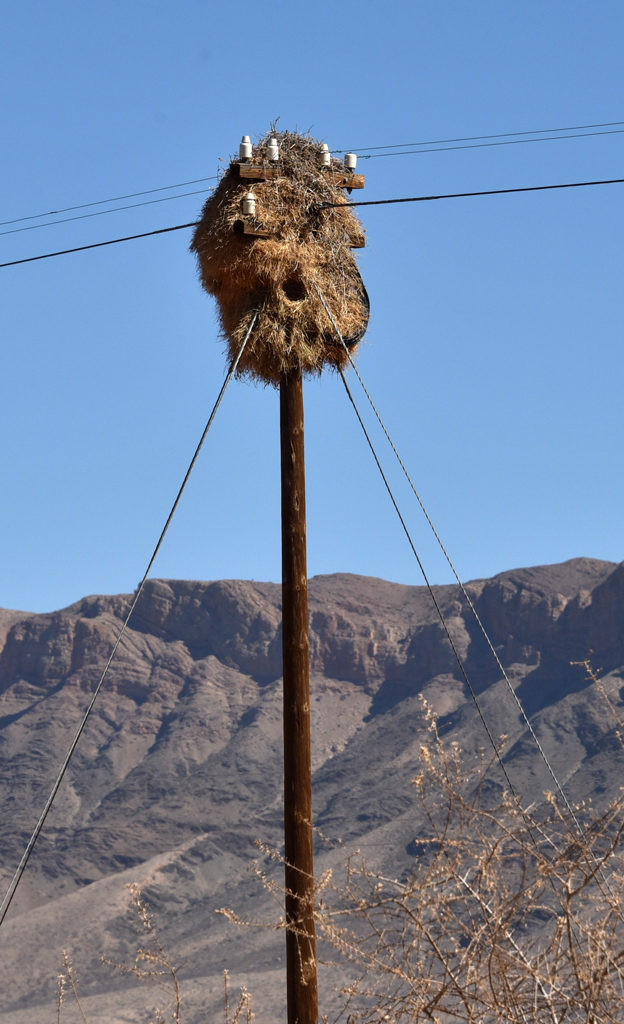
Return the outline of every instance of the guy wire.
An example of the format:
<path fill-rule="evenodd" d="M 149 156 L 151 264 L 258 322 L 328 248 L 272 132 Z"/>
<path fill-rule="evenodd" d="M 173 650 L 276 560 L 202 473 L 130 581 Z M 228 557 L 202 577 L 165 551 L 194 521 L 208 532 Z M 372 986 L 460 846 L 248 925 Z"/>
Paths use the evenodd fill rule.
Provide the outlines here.
<path fill-rule="evenodd" d="M 512 686 L 506 672 L 472 600 L 459 576 L 455 567 L 402 460 L 351 356 L 347 349 L 350 363 L 396 458 L 446 560 L 449 565 L 472 614 L 483 636 L 509 691 L 551 777 L 580 835 L 584 837 L 584 832 L 568 799 L 548 759 L 518 696 Z"/>
<path fill-rule="evenodd" d="M 557 854 L 561 853 L 552 839 L 545 834 L 539 824 L 522 804 L 508 773 L 497 745 L 487 724 L 477 696 L 470 682 L 433 589 L 381 465 L 374 447 L 348 385 L 344 373 L 340 370 L 341 379 L 388 493 L 415 557 L 460 671 L 492 747 L 494 754 L 527 827 L 528 832 L 535 847 L 539 849 L 534 833 L 535 828 Z M 514 693 L 523 718 L 566 806 L 579 836 L 586 842 L 586 834 L 571 806 L 537 738 L 517 697 Z M 399 457 L 356 368 L 343 338 L 320 290 L 314 285 L 320 300 L 368 398 L 397 458 Z M 592 872 L 602 893 L 606 896 L 603 886 L 598 879 L 599 875 L 613 903 L 614 894 L 601 864 L 596 858 L 590 847 L 586 844 L 586 854 L 592 865 Z M 491 649 L 492 645 L 471 601 L 465 591 L 435 530 L 434 534 L 446 556 Z M 400 463 L 432 529 L 432 524 L 404 466 L 399 458 Z M 619 966 L 613 959 L 605 947 L 602 951 L 624 981 L 624 974 Z M 495 652 L 496 659 L 507 685 L 512 687 Z M 557 900 L 563 906 L 551 879 L 550 883 Z M 580 945 L 578 937 L 573 930 L 573 941 Z"/>
<path fill-rule="evenodd" d="M 407 526 L 381 464 L 371 439 L 368 433 L 342 370 L 340 370 L 340 375 L 347 394 L 390 498 L 418 565 L 446 636 L 448 640 L 465 683 L 472 698 L 495 754 L 511 791 L 518 802 L 519 800 L 501 757 L 497 745 L 485 719 L 476 694 L 470 682 L 440 606 Z M 340 341 L 348 352 L 347 347 L 321 292 L 315 283 L 314 287 Z"/>
<path fill-rule="evenodd" d="M 519 700 L 513 689 L 483 625 L 437 533 L 418 493 L 401 459 L 358 371 L 333 317 L 320 291 L 315 284 L 315 289 L 338 337 L 346 352 L 350 363 L 386 436 L 399 463 L 455 576 L 474 616 L 496 660 L 497 665 L 518 706 L 523 719 L 557 788 L 560 793 L 580 835 L 584 833 Z M 498 750 L 484 719 L 479 704 L 457 652 L 444 618 L 426 574 L 391 490 L 347 384 L 344 375 L 341 370 L 341 376 L 349 398 L 355 410 L 374 458 L 413 551 L 430 594 L 463 676 L 481 717 L 493 747 Z M 499 757 L 500 764 L 509 782 L 509 778 Z"/>
<path fill-rule="evenodd" d="M 116 639 L 110 655 L 57 776 L 42 812 L 6 892 L 0 908 L 0 928 L 3 923 L 14 896 L 62 781 L 97 699 L 148 577 L 165 537 L 206 438 L 227 389 L 236 371 L 239 362 L 258 317 L 258 311 L 256 310 L 238 353 L 231 363 L 205 427 L 194 453 L 143 576 L 137 588 L 125 619 Z"/>
<path fill-rule="evenodd" d="M 470 693 L 494 751 L 513 795 L 518 798 L 502 760 L 496 743 L 486 722 L 476 694 L 470 682 L 438 601 L 436 597 L 412 538 L 381 465 L 371 439 L 368 433 L 342 370 L 340 370 L 340 375 L 348 397 L 352 405 L 385 486 L 418 565 L 446 636 L 449 642 L 465 683 Z"/>
<path fill-rule="evenodd" d="M 362 379 L 333 317 L 318 287 L 314 285 L 315 289 L 377 418 L 444 554 L 460 586 L 462 592 L 494 656 L 500 672 L 518 707 L 522 718 L 561 797 L 579 836 L 586 844 L 586 853 L 593 866 L 592 872 L 596 878 L 600 877 L 612 900 L 615 895 L 600 863 L 587 843 L 587 836 L 574 811 L 513 688 L 484 627 L 434 527 L 380 416 Z M 523 809 L 486 722 L 479 703 L 457 651 L 444 617 L 383 471 L 378 458 L 347 384 L 341 369 L 341 377 L 385 485 L 410 544 L 463 677 L 485 729 L 498 761 L 512 793 L 526 821 L 529 831 L 535 843 L 530 822 L 541 831 L 538 824 Z M 602 884 L 597 883 L 604 895 Z M 624 976 L 618 968 L 620 976 Z"/>

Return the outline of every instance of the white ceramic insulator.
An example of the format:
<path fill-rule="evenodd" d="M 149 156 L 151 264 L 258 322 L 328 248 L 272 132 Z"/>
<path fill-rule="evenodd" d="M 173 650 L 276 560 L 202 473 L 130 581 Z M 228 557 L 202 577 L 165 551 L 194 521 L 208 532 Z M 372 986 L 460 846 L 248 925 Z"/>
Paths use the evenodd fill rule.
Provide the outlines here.
<path fill-rule="evenodd" d="M 270 162 L 277 162 L 279 159 L 279 149 L 277 141 L 275 137 L 273 137 L 269 140 L 268 149 L 268 154 Z"/>
<path fill-rule="evenodd" d="M 324 142 L 321 146 L 320 163 L 321 167 L 330 167 L 331 163 L 331 156 L 328 145 Z"/>
<path fill-rule="evenodd" d="M 356 154 L 352 153 L 346 153 L 344 159 L 344 163 L 347 170 L 352 171 L 356 168 L 357 162 L 357 158 Z"/>
<path fill-rule="evenodd" d="M 242 212 L 244 216 L 254 217 L 256 213 L 256 200 L 253 192 L 249 192 L 244 195 L 242 202 Z"/>
<path fill-rule="evenodd" d="M 244 135 L 240 144 L 239 151 L 239 156 L 241 160 L 251 160 L 253 153 L 253 147 L 251 143 L 249 135 Z"/>

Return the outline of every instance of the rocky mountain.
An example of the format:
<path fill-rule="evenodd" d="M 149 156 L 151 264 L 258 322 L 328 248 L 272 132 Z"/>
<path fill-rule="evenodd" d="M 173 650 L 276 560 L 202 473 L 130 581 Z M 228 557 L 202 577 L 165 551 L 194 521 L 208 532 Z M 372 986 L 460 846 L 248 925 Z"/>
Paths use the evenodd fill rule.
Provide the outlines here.
<path fill-rule="evenodd" d="M 279 849 L 281 841 L 281 588 L 272 583 L 153 580 L 147 583 L 0 934 L 4 971 L 0 1024 L 42 1024 L 54 1019 L 56 981 L 65 948 L 73 957 L 89 1022 L 147 1022 L 155 997 L 134 979 L 102 968 L 98 958 L 133 959 L 139 941 L 131 921 L 127 883 L 137 882 L 148 896 L 163 943 L 181 968 L 185 1024 L 195 1024 L 220 1010 L 223 969 L 230 969 L 233 984 L 248 984 L 259 1021 L 281 1011 L 283 1000 L 283 933 L 267 927 L 242 931 L 214 912 L 224 906 L 266 925 L 279 919 L 279 907 L 249 870 L 258 854 L 256 838 Z M 319 829 L 317 867 L 321 872 L 358 847 L 377 868 L 396 876 L 409 870 L 418 824 L 412 781 L 425 731 L 420 696 L 424 696 L 440 716 L 440 728 L 471 756 L 489 741 L 427 590 L 337 573 L 310 582 L 310 620 L 315 822 Z M 467 585 L 467 591 L 555 772 L 571 800 L 592 799 L 598 809 L 620 791 L 624 754 L 615 731 L 624 696 L 624 565 L 582 558 L 557 565 L 517 570 Z M 0 610 L 0 817 L 2 886 L 6 888 L 107 659 L 129 605 L 129 595 L 88 597 L 56 613 L 39 615 Z M 433 589 L 491 735 L 505 734 L 504 761 L 515 790 L 527 800 L 554 786 L 467 602 L 455 585 Z M 610 705 L 597 692 L 581 663 L 590 654 Z M 68 1004 L 64 1020 L 80 1019 Z M 492 786 L 505 781 L 493 768 Z"/>

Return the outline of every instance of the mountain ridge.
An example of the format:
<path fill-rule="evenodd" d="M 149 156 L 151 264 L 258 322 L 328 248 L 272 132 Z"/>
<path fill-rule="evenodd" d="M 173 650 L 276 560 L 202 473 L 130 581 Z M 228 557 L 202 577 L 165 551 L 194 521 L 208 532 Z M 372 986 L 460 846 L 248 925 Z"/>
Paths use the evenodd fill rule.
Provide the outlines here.
<path fill-rule="evenodd" d="M 191 1024 L 218 1006 L 221 970 L 228 966 L 236 978 L 251 968 L 254 988 L 269 1015 L 280 1010 L 281 935 L 241 935 L 213 912 L 227 903 L 260 920 L 275 913 L 262 891 L 248 881 L 257 839 L 281 847 L 281 586 L 253 581 L 148 580 L 0 936 L 8 971 L 15 977 L 0 1022 L 48 1020 L 61 948 L 72 947 L 83 977 L 91 1021 L 140 1021 L 140 996 L 121 979 L 100 977 L 98 955 L 118 954 L 128 938 L 123 885 L 135 880 L 144 886 L 185 966 Z M 358 847 L 382 870 L 397 876 L 409 870 L 418 826 L 412 783 L 425 733 L 422 697 L 438 712 L 440 730 L 473 757 L 488 742 L 426 588 L 336 572 L 310 579 L 309 596 L 315 823 L 319 826 L 318 870 L 338 864 L 344 849 Z M 580 557 L 558 565 L 514 569 L 465 587 L 570 799 L 595 801 L 597 810 L 617 793 L 624 759 L 611 712 L 596 693 L 582 664 L 590 652 L 612 705 L 622 717 L 624 685 L 624 565 Z M 2 884 L 7 885 L 127 612 L 131 595 L 89 595 L 60 610 L 43 614 L 0 611 L 0 818 Z M 433 588 L 493 736 L 508 733 L 502 757 L 520 793 L 535 795 L 554 787 L 458 586 L 447 584 Z M 45 949 L 39 947 L 38 917 L 47 922 Z M 36 967 L 25 969 L 30 949 L 38 949 Z M 504 786 L 500 772 L 491 785 Z"/>

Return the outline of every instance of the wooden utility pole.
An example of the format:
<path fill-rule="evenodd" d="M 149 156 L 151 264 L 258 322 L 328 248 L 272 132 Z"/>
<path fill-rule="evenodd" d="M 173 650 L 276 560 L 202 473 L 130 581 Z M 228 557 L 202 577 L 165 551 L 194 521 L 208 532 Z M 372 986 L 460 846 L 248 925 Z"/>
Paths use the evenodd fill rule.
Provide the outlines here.
<path fill-rule="evenodd" d="M 309 672 L 304 439 L 303 393 L 301 369 L 283 374 L 280 383 L 281 490 L 282 531 L 283 683 L 284 770 L 286 959 L 287 977 L 287 1024 L 317 1024 L 318 1010 L 314 899 Z"/>
<path fill-rule="evenodd" d="M 342 191 L 364 188 L 364 177 L 355 173 L 357 155 L 345 152 L 343 162 L 332 156 L 327 145 L 292 132 L 276 133 L 274 127 L 265 138 L 253 146 L 248 135 L 242 137 L 238 161 L 232 161 L 203 210 L 193 238 L 204 288 L 217 297 L 232 366 L 280 389 L 281 471 L 282 500 L 283 706 L 284 737 L 286 940 L 288 1024 L 318 1024 L 318 1006 L 314 902 L 305 487 L 302 374 L 320 372 L 324 365 L 345 369 L 370 319 L 368 296 L 351 250 L 364 244 L 363 229 Z"/>

